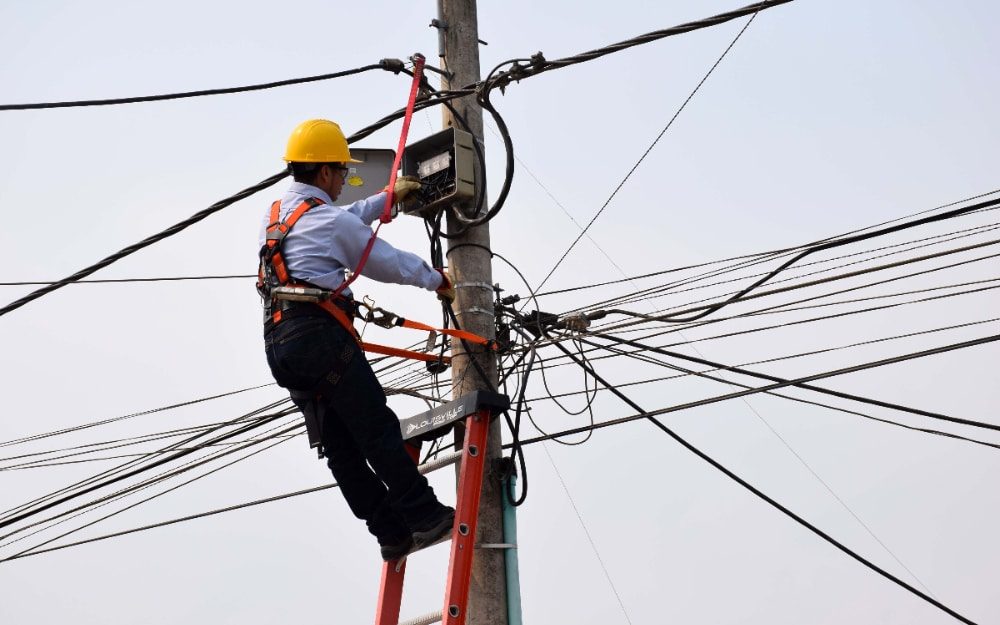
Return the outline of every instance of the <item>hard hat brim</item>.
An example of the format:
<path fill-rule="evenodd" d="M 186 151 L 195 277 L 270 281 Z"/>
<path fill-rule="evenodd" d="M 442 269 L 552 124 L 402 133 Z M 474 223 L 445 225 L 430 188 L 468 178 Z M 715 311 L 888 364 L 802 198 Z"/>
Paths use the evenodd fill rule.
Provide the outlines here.
<path fill-rule="evenodd" d="M 364 161 L 359 160 L 352 158 L 345 161 L 335 161 L 318 159 L 312 160 L 292 159 L 287 156 L 282 159 L 287 163 L 292 163 L 296 162 L 303 163 L 320 163 L 335 162 L 358 163 L 363 163 Z"/>

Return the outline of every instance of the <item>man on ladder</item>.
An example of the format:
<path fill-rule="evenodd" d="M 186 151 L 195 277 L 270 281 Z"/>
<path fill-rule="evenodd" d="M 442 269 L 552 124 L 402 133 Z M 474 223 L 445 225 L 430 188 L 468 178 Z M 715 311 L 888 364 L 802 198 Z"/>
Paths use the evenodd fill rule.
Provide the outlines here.
<path fill-rule="evenodd" d="M 379 543 L 384 561 L 395 560 L 450 533 L 454 522 L 454 509 L 441 504 L 405 449 L 397 417 L 387 405 L 384 392 L 364 354 L 351 322 L 356 308 L 349 289 L 344 288 L 345 272 L 358 266 L 369 242 L 373 241 L 361 274 L 379 281 L 414 286 L 435 292 L 444 300 L 453 302 L 456 292 L 446 271 L 432 268 L 415 254 L 399 250 L 382 240 L 372 238 L 371 223 L 380 217 L 387 197 L 384 192 L 345 207 L 334 206 L 353 160 L 341 128 L 332 121 L 316 119 L 303 122 L 292 132 L 284 158 L 295 181 L 266 214 L 259 236 L 261 268 L 258 286 L 265 304 L 264 338 L 268 364 L 277 383 L 287 389 L 304 414 L 311 445 L 325 458 L 352 512 L 364 521 Z M 397 202 L 420 187 L 416 180 L 400 178 L 393 188 Z M 311 293 L 321 293 L 321 302 L 281 297 L 290 287 L 304 287 Z"/>

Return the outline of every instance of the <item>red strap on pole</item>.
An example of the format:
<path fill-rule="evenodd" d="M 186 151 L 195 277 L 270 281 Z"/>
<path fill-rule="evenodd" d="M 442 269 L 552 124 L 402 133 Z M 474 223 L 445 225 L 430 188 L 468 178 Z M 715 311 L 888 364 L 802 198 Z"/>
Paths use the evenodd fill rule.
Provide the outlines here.
<path fill-rule="evenodd" d="M 418 53 L 413 56 L 414 69 L 413 74 L 413 80 L 403 121 L 403 125 L 394 161 L 390 174 L 390 178 L 387 190 L 387 195 L 384 209 L 380 219 L 380 223 L 388 223 L 392 220 L 391 211 L 394 200 L 394 188 L 409 130 L 423 72 L 425 57 Z"/>
<path fill-rule="evenodd" d="M 394 200 L 394 188 L 397 178 L 397 174 L 406 142 L 425 63 L 425 57 L 418 53 L 413 56 L 414 69 L 413 79 L 403 121 L 402 129 L 387 189 L 385 205 L 378 224 L 374 230 L 362 254 L 358 264 L 351 276 L 335 290 L 334 297 L 338 296 L 361 274 L 375 243 L 381 225 L 391 221 L 391 213 Z"/>

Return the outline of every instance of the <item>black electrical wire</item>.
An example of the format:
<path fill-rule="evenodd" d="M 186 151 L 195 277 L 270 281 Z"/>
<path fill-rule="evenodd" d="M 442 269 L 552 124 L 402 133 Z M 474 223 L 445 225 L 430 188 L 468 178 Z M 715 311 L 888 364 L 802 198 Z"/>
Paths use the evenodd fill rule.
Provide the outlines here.
<path fill-rule="evenodd" d="M 732 49 L 748 28 L 760 10 L 770 7 L 763 6 L 770 3 L 760 2 L 752 13 L 751 17 L 737 34 L 683 102 L 656 137 L 613 190 L 600 208 L 573 241 L 543 279 L 538 288 L 543 287 L 577 244 L 605 210 L 623 187 L 659 142 L 703 85 Z M 584 60 L 597 57 L 592 55 Z M 563 63 L 568 64 L 564 58 Z"/>
<path fill-rule="evenodd" d="M 804 383 L 793 383 L 790 386 L 865 404 L 907 413 L 932 419 L 1000 432 L 1000 425 L 951 416 L 900 404 Z M 601 333 L 589 333 L 589 335 L 611 341 L 617 344 L 640 348 L 644 352 L 651 352 L 673 358 L 711 367 L 717 371 L 727 371 L 772 382 L 785 383 L 788 379 L 747 369 L 740 366 L 728 365 L 702 358 L 688 355 Z M 580 341 L 595 347 L 603 346 L 580 337 Z M 731 384 L 735 383 L 725 380 Z"/>
<path fill-rule="evenodd" d="M 67 548 L 95 542 L 157 528 L 242 509 L 254 506 L 339 487 L 334 483 L 300 490 L 271 497 L 255 500 L 169 520 L 69 543 L 1 559 L 0 562 L 22 558 L 60 550 Z"/>
<path fill-rule="evenodd" d="M 974 625 L 974 622 L 865 558 L 772 498 L 699 449 L 657 419 L 653 413 L 644 411 L 641 407 L 604 379 L 586 363 L 576 361 L 580 366 L 588 369 L 591 375 L 633 409 L 639 412 L 660 430 L 688 450 L 764 501 L 858 562 L 962 622 Z M 571 352 L 556 342 L 558 348 L 575 360 Z M 1000 334 L 991 339 L 1000 341 Z"/>
<path fill-rule="evenodd" d="M 461 211 L 453 211 L 453 215 L 461 225 L 454 231 L 441 234 L 446 238 L 457 238 L 472 228 L 486 223 L 495 217 L 504 205 L 512 184 L 515 169 L 513 145 L 509 130 L 504 120 L 491 102 L 490 97 L 493 87 L 489 76 L 477 93 L 477 101 L 480 106 L 491 115 L 500 133 L 505 152 L 505 175 L 499 194 L 491 207 L 482 216 L 470 219 L 461 214 Z M 485 162 L 481 166 L 485 169 Z M 480 205 L 476 205 L 476 211 Z"/>
<path fill-rule="evenodd" d="M 287 176 L 287 172 L 280 172 L 237 194 L 221 201 L 164 231 L 123 249 L 97 263 L 59 281 L 32 292 L 0 309 L 0 317 L 69 283 L 78 281 L 136 251 L 166 238 L 174 234 L 235 202 L 272 185 Z M 585 61 L 630 47 L 665 37 L 715 25 L 777 5 L 786 3 L 792 0 L 770 0 L 702 20 L 651 33 L 593 51 L 548 63 L 544 70 L 549 70 Z M 508 170 L 504 187 L 498 200 L 482 219 L 483 223 L 494 216 L 502 206 L 513 175 L 513 152 L 506 126 L 488 99 L 491 90 L 501 86 L 500 78 L 506 77 L 507 83 L 512 76 L 508 72 L 491 80 L 490 84 L 480 83 L 472 88 L 433 92 L 432 96 L 416 103 L 414 110 L 419 110 L 475 94 L 481 106 L 493 115 L 502 133 L 507 135 L 504 140 L 507 151 Z M 404 115 L 406 109 L 400 109 L 356 132 L 348 139 L 349 143 L 366 137 Z M 396 72 L 404 70 L 395 63 L 387 69 Z M 383 68 L 383 63 L 369 68 Z M 153 99 L 162 96 L 145 96 Z M 475 224 L 464 224 L 469 227 Z"/>
<path fill-rule="evenodd" d="M 522 445 L 534 444 L 556 437 L 561 437 L 585 432 L 589 429 L 600 429 L 626 423 L 651 416 L 659 416 L 760 393 L 764 393 L 802 383 L 806 383 L 911 360 L 1000 341 L 1000 334 L 998 334 L 896 356 L 793 379 L 782 382 L 684 403 L 652 411 L 597 423 L 593 426 L 569 428 L 555 433 L 523 440 Z"/>
<path fill-rule="evenodd" d="M 107 451 L 114 449 L 139 445 L 174 437 L 188 435 L 194 432 L 202 432 L 220 424 L 212 422 L 212 424 L 182 428 L 105 441 L 89 443 L 60 448 L 15 455 L 0 458 L 0 462 L 7 462 L 29 458 L 35 458 L 35 460 L 25 461 L 25 464 L 30 464 Z M 0 470 L 5 470 L 12 467 L 4 466 Z M 53 456 L 53 454 L 64 454 L 59 456 Z M 40 459 L 39 456 L 47 456 Z"/>
<path fill-rule="evenodd" d="M 797 269 L 863 256 L 863 258 L 772 281 L 772 285 L 790 282 L 814 275 L 818 275 L 859 264 L 872 262 L 876 260 L 983 234 L 1000 228 L 1000 222 L 952 232 L 944 234 L 871 249 L 798 265 Z M 713 282 L 698 284 L 705 279 L 720 276 L 750 266 L 745 264 L 743 267 L 719 270 L 639 290 L 572 310 L 576 311 L 642 301 L 646 301 L 745 280 L 766 275 L 767 272 L 747 275 L 740 275 Z M 717 295 L 710 298 L 686 303 L 690 305 L 705 302 L 720 297 Z M 893 250 L 882 254 L 874 255 L 877 251 Z M 734 291 L 721 295 L 731 295 Z"/>
<path fill-rule="evenodd" d="M 899 275 L 888 278 L 768 306 L 736 315 L 716 319 L 720 321 L 774 314 L 782 314 L 790 312 L 898 297 L 909 295 L 996 282 L 995 278 L 906 291 L 841 300 L 804 306 L 797 305 L 848 293 L 893 283 L 898 281 L 965 266 L 975 263 L 1000 257 L 1000 253 L 997 253 L 956 262 L 919 271 Z M 607 313 L 613 312 L 642 319 L 646 321 L 655 322 L 659 321 L 659 315 L 647 316 L 640 313 L 626 312 L 619 309 L 610 309 Z M 842 274 L 828 279 L 786 287 L 787 291 L 835 280 L 853 276 Z M 994 287 L 985 287 L 948 295 L 957 295 L 989 290 Z M 626 327 L 631 324 L 620 324 L 616 326 L 609 326 L 601 329 Z M 764 292 L 748 296 L 748 300 L 764 295 Z M 888 266 L 881 266 L 872 269 L 876 272 Z M 772 294 L 785 291 L 774 290 L 766 294 Z M 690 327 L 701 327 L 708 324 L 686 326 Z M 909 263 L 903 260 L 898 266 Z"/>
<path fill-rule="evenodd" d="M 700 342 L 750 334 L 793 326 L 846 317 L 861 314 L 886 310 L 919 303 L 925 303 L 968 294 L 974 294 L 999 288 L 1000 286 L 994 286 L 953 293 L 916 299 L 902 302 L 870 307 L 775 324 L 719 334 L 706 337 L 684 340 L 656 346 L 662 348 L 678 347 Z M 641 336 L 638 340 L 645 340 L 679 332 L 682 330 L 675 328 L 668 330 L 663 330 Z M 738 318 L 734 316 L 714 321 L 716 322 Z M 592 360 L 600 360 L 611 356 L 598 356 Z M 554 367 L 563 366 L 570 363 L 561 363 L 556 365 L 549 365 Z M 748 313 L 739 317 L 747 316 L 752 316 L 757 313 Z M 785 311 L 774 311 L 766 314 L 772 314 Z M 830 303 L 835 306 L 840 303 Z M 692 326 L 696 328 L 701 326 Z"/>
<path fill-rule="evenodd" d="M 704 341 L 745 335 L 770 330 L 786 328 L 792 326 L 846 317 L 871 312 L 881 311 L 913 304 L 937 301 L 959 295 L 981 292 L 987 289 L 977 289 L 971 291 L 928 297 L 910 301 L 870 307 L 800 320 L 730 332 L 697 339 L 690 339 L 658 346 L 664 348 L 681 346 Z M 650 338 L 663 335 L 672 332 L 657 332 L 640 338 Z M 999 287 L 990 287 L 991 291 Z"/>
<path fill-rule="evenodd" d="M 94 491 L 108 486 L 191 454 L 195 451 L 192 449 L 184 451 L 178 451 L 170 454 L 163 458 L 151 462 L 145 466 L 133 469 L 79 489 L 35 506 L 31 509 L 8 515 L 0 520 L 0 528 L 6 527 L 39 513 L 77 498 Z M 240 427 L 230 432 L 218 436 L 208 442 L 219 442 L 250 431 L 291 413 L 295 409 L 287 409 L 270 415 L 255 422 Z M 76 510 L 71 510 L 61 514 L 67 514 Z M 0 540 L 10 535 L 0 536 Z"/>
<path fill-rule="evenodd" d="M 244 448 L 265 442 L 275 436 L 274 432 L 285 426 L 279 426 L 263 433 L 259 439 L 251 439 L 246 445 L 215 451 L 205 457 L 192 459 L 178 466 L 152 476 L 142 481 L 123 488 L 42 520 L 36 521 L 12 531 L 0 538 L 4 540 L 31 528 L 50 523 L 48 527 L 40 528 L 29 534 L 3 544 L 5 546 L 18 542 L 38 533 L 52 528 L 94 510 L 110 504 L 127 496 L 146 490 L 159 483 L 187 472 L 214 460 L 240 451 Z M 276 415 L 266 423 L 274 422 L 296 411 L 292 408 Z M 281 430 L 278 434 L 304 427 L 300 422 L 288 428 Z M 187 453 L 193 453 L 210 446 L 210 443 L 192 449 Z M 154 468 L 156 464 L 142 469 L 144 471 Z"/>
<path fill-rule="evenodd" d="M 28 110 L 100 106 L 138 103 L 247 92 L 263 90 L 286 86 L 322 81 L 360 74 L 371 70 L 382 69 L 398 74 L 404 68 L 400 59 L 383 59 L 380 63 L 368 65 L 344 71 L 237 87 L 211 89 L 155 95 L 107 99 L 100 99 L 24 104 L 0 104 L 0 111 L 17 110 Z"/>
<path fill-rule="evenodd" d="M 274 382 L 254 386 L 168 405 L 129 414 L 70 427 L 2 442 L 0 442 L 0 447 L 10 446 L 56 436 L 68 433 L 72 433 L 98 426 L 142 416 L 166 411 L 226 397 L 274 385 Z"/>
<path fill-rule="evenodd" d="M 185 472 L 212 460 L 216 460 L 227 455 L 238 452 L 258 444 L 279 438 L 275 442 L 237 458 L 160 492 L 147 497 L 120 509 L 84 524 L 6 558 L 0 559 L 0 562 L 14 559 L 39 552 L 40 548 L 134 508 L 216 473 L 235 464 L 259 454 L 291 439 L 278 437 L 301 427 L 300 424 L 284 428 L 275 435 L 256 440 L 246 441 L 243 445 L 216 455 L 215 457 L 205 460 L 184 470 Z M 136 490 L 136 492 L 143 490 L 152 484 Z M 171 477 L 178 475 L 182 472 L 175 472 Z"/>
<path fill-rule="evenodd" d="M 256 278 L 256 274 L 226 274 L 222 275 L 187 276 L 169 277 L 130 278 L 112 279 L 104 279 L 82 280 L 75 281 L 71 284 L 98 284 L 121 283 L 154 282 L 187 281 L 212 280 Z M 57 284 L 59 282 L 47 281 L 15 281 L 13 282 L 0 282 L 0 286 L 41 286 Z"/>
<path fill-rule="evenodd" d="M 698 320 L 728 305 L 749 298 L 744 297 L 752 291 L 800 260 L 814 253 L 839 247 L 935 222 L 959 216 L 963 214 L 989 207 L 1000 205 L 1000 199 L 994 199 L 915 220 L 868 233 L 851 236 L 812 247 L 796 255 L 763 277 L 721 302 L 705 307 L 699 312 L 683 317 L 679 316 L 687 311 L 664 317 L 660 320 L 674 323 L 682 323 Z"/>
<path fill-rule="evenodd" d="M 539 366 L 544 387 L 548 398 L 552 401 L 566 414 L 570 416 L 578 416 L 587 411 L 591 425 L 595 422 L 593 410 L 593 404 L 597 397 L 598 386 L 595 382 L 594 394 L 590 396 L 588 377 L 586 370 L 584 370 L 584 395 L 585 403 L 583 408 L 575 412 L 562 405 L 549 388 L 545 371 L 544 360 Z M 587 443 L 591 438 L 594 431 L 589 431 L 582 439 L 575 441 L 567 441 L 557 438 L 551 440 L 559 444 L 567 446 L 577 446 Z M 529 418 L 534 428 L 542 434 L 546 433 L 529 414 Z M 589 363 L 586 355 L 580 349 L 579 355 L 583 362 Z"/>
<path fill-rule="evenodd" d="M 235 418 L 204 429 L 189 437 L 163 448 L 159 452 L 165 454 L 176 448 L 192 443 L 202 437 L 227 427 L 260 420 L 267 417 L 266 412 L 291 403 L 291 399 L 285 398 L 262 406 Z M 94 483 L 139 465 L 143 461 L 137 460 L 121 464 L 64 487 L 54 492 L 11 509 L 0 512 L 0 521 L 4 517 L 35 505 L 41 502 L 53 499 L 61 495 Z"/>
<path fill-rule="evenodd" d="M 748 5 L 739 9 L 733 10 L 710 17 L 651 32 L 586 52 L 550 61 L 544 61 L 539 68 L 534 66 L 523 68 L 516 78 L 521 79 L 541 73 L 589 61 L 639 45 L 648 43 L 669 37 L 720 24 L 749 15 L 755 15 L 759 12 L 792 1 L 790 0 L 767 0 Z"/>
<path fill-rule="evenodd" d="M 287 171 L 282 171 L 269 177 L 254 185 L 245 189 L 234 195 L 219 201 L 209 207 L 174 225 L 137 243 L 131 245 L 61 280 L 38 289 L 0 308 L 0 317 L 30 302 L 71 283 L 76 282 L 117 261 L 133 253 L 169 237 L 234 203 L 273 185 L 289 175 Z M 358 131 L 347 139 L 349 144 L 371 134 L 406 114 L 403 108 Z M 419 105 L 420 109 L 436 105 L 448 100 L 468 96 L 469 92 L 445 93 L 437 98 L 422 101 Z"/>
<path fill-rule="evenodd" d="M 820 354 L 828 353 L 900 339 L 926 335 L 934 333 L 970 327 L 1000 321 L 1000 317 L 999 317 L 934 328 L 886 337 L 882 337 L 843 345 L 783 355 L 750 362 L 741 363 L 735 366 L 743 367 L 780 362 Z M 650 379 L 645 381 L 621 384 L 618 386 L 627 386 L 678 379 L 687 376 L 670 376 Z M 567 397 L 583 394 L 588 391 L 572 391 L 556 394 L 555 397 Z M 627 356 L 633 354 L 643 353 L 648 350 L 643 348 L 632 352 L 623 349 L 616 353 Z M 655 346 L 659 348 L 664 348 L 687 344 L 686 342 Z M 542 401 L 549 396 L 539 396 L 526 401 L 533 402 Z M 615 356 L 590 357 L 591 361 L 613 358 Z M 705 372 L 709 372 L 717 370 L 713 368 Z M 564 364 L 575 364 L 570 361 Z M 600 351 L 595 349 L 590 351 Z"/>
<path fill-rule="evenodd" d="M 862 314 L 887 310 L 907 306 L 996 290 L 997 286 L 984 286 L 967 290 L 924 297 L 898 302 L 843 311 L 762 326 L 676 342 L 662 347 L 678 346 L 697 342 L 720 339 L 829 320 Z M 784 309 L 783 305 L 774 305 L 745 312 L 740 314 L 703 321 L 680 328 L 660 329 L 641 337 L 645 339 L 678 333 L 684 330 L 697 329 L 731 320 L 750 319 L 761 316 L 785 314 L 793 311 Z M 898 297 L 911 294 L 920 294 L 964 286 L 960 283 L 937 287 L 841 300 L 795 308 L 794 311 L 829 307 Z M 964 283 L 968 285 L 984 284 L 997 281 L 994 279 Z M 640 331 L 644 328 L 631 324 L 631 328 L 620 333 Z M 605 326 L 594 330 L 607 331 L 618 328 L 614 326 Z"/>
<path fill-rule="evenodd" d="M 603 312 L 631 316 L 647 321 L 678 323 L 691 323 L 700 319 L 706 315 L 697 313 L 684 320 L 676 321 L 674 315 L 696 312 L 715 311 L 736 301 L 737 296 L 744 296 L 738 301 L 742 302 L 855 277 L 950 255 L 999 244 L 1000 239 L 988 241 L 892 262 L 868 268 L 843 273 L 749 294 L 746 289 L 738 291 L 736 295 L 716 303 L 691 306 L 667 315 L 660 314 L 648 315 L 620 309 L 613 309 Z M 940 267 L 935 267 L 899 277 L 887 279 L 882 283 L 938 271 L 993 258 L 998 254 L 992 254 Z M 640 322 L 633 321 L 611 326 L 615 329 L 625 328 Z"/>
<path fill-rule="evenodd" d="M 530 374 L 535 361 L 536 352 L 533 344 L 528 351 L 528 361 L 520 379 L 514 419 L 508 424 L 511 430 L 512 442 L 511 453 L 508 461 L 512 464 L 517 461 L 519 465 L 522 479 L 520 496 L 515 495 L 513 482 L 506 475 L 503 481 L 506 487 L 505 495 L 512 506 L 517 507 L 523 504 L 526 500 L 528 492 L 527 469 L 523 451 L 520 444 L 520 433 L 521 417 L 525 404 L 525 395 Z"/>
<path fill-rule="evenodd" d="M 108 478 L 140 465 L 143 459 L 127 462 L 62 488 L 49 494 L 0 513 L 0 520 L 18 512 L 24 511 L 45 502 Z M 226 427 L 248 422 L 259 421 L 268 417 L 259 415 L 285 404 L 290 403 L 290 399 L 286 398 L 263 406 L 231 420 L 209 428 L 160 450 L 159 454 L 164 454 L 195 441 L 202 437 Z"/>
<path fill-rule="evenodd" d="M 945 431 L 911 425 L 834 405 L 793 396 L 770 390 L 766 394 L 798 403 L 814 406 L 859 417 L 868 420 L 920 433 L 934 435 L 1000 450 L 1000 444 L 993 443 Z M 627 387 L 679 379 L 694 375 L 722 382 L 742 388 L 753 388 L 748 385 L 738 383 L 709 375 L 711 370 L 698 372 L 673 365 L 668 365 L 662 361 L 649 359 L 641 356 L 639 352 L 629 352 L 609 347 L 607 349 L 618 355 L 636 358 L 649 363 L 667 367 L 683 373 L 642 380 L 616 384 L 619 389 Z M 524 403 L 531 404 L 550 399 L 544 396 L 538 398 L 526 399 Z M 584 391 L 562 393 L 560 396 L 567 396 L 584 393 Z M 540 432 L 543 436 L 548 433 Z M 589 434 L 595 430 L 589 430 Z"/>
<path fill-rule="evenodd" d="M 327 484 L 233 505 L 113 533 L 26 554 L 18 557 L 25 557 L 122 536 L 161 527 L 273 502 L 338 487 L 336 484 Z M 681 406 L 641 413 L 594 424 L 580 428 L 574 428 L 534 438 L 521 440 L 519 444 L 523 446 L 537 443 L 559 437 L 582 433 L 588 430 L 595 430 L 622 424 L 640 419 L 676 411 L 685 407 Z M 1000 340 L 1000 336 L 981 338 L 968 344 L 981 344 L 992 341 Z M 886 364 L 885 360 L 875 363 L 869 363 L 861 368 L 869 368 Z M 829 377 L 840 374 L 839 370 L 835 372 L 829 372 L 820 377 Z M 906 358 L 913 358 L 928 354 L 924 352 L 910 355 Z M 970 345 L 957 344 L 949 348 L 957 349 Z M 513 443 L 503 445 L 503 449 L 510 449 Z M 819 379 L 813 375 L 810 379 Z M 704 403 L 712 403 L 712 399 Z"/>
<path fill-rule="evenodd" d="M 116 502 L 128 496 L 137 494 L 172 478 L 188 472 L 215 460 L 240 451 L 245 448 L 271 440 L 295 429 L 301 430 L 304 426 L 300 423 L 282 431 L 283 424 L 268 430 L 249 440 L 240 448 L 231 447 L 221 451 L 215 451 L 205 457 L 192 459 L 168 470 L 159 473 L 142 481 L 91 501 L 75 509 L 72 513 L 57 515 L 48 519 L 36 522 L 11 534 L 22 533 L 20 537 L 1 544 L 0 547 L 6 547 L 51 529 Z M 47 524 L 47 527 L 41 527 L 24 535 L 26 529 Z M 123 511 L 141 504 L 141 501 L 118 511 Z"/>
<path fill-rule="evenodd" d="M 289 172 L 283 171 L 216 203 L 184 220 L 137 243 L 132 244 L 65 278 L 36 290 L 0 308 L 0 317 L 60 288 L 90 275 L 133 253 L 169 237 L 234 203 L 273 185 L 287 176 Z"/>
<path fill-rule="evenodd" d="M 798 251 L 820 243 L 855 234 L 943 209 L 960 204 L 1000 193 L 1000 189 L 994 189 L 911 214 L 848 232 L 813 243 L 762 252 L 741 255 L 675 268 L 671 268 L 634 276 L 627 276 L 619 279 L 542 292 L 537 294 L 537 297 L 566 293 L 611 285 L 694 269 L 735 261 L 747 261 L 757 265 L 759 260 Z M 908 244 L 906 242 L 855 253 L 835 258 L 843 258 Z M 826 259 L 821 261 L 799 265 L 801 267 L 827 262 L 834 259 Z M 741 265 L 723 270 L 723 273 L 742 268 Z M 997 210 L 996 207 L 981 212 Z M 909 243 L 926 240 L 918 239 Z"/>

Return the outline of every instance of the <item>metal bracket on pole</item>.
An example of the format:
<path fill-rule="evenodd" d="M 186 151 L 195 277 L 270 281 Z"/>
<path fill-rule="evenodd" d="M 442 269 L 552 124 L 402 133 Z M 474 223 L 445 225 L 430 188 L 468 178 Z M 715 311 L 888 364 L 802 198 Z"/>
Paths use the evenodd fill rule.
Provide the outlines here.
<path fill-rule="evenodd" d="M 494 287 L 490 284 L 485 282 L 475 281 L 456 282 L 453 286 L 457 289 L 464 288 L 480 288 L 488 290 L 493 293 Z"/>
<path fill-rule="evenodd" d="M 460 311 L 456 311 L 456 315 L 461 315 L 465 313 L 474 313 L 479 314 L 486 315 L 490 317 L 495 317 L 496 314 L 494 310 L 489 310 L 477 307 L 469 307 L 465 309 Z"/>

